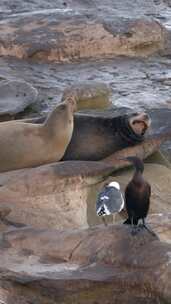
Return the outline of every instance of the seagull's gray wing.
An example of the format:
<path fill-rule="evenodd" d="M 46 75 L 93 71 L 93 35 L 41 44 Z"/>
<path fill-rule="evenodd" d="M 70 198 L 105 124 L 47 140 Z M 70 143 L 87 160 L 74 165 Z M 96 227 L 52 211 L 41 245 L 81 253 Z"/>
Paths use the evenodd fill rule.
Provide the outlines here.
<path fill-rule="evenodd" d="M 105 187 L 98 195 L 96 202 L 96 213 L 99 209 L 99 208 L 103 206 L 105 202 L 106 203 L 109 199 L 110 198 L 106 195 L 106 191 L 107 187 Z"/>
<path fill-rule="evenodd" d="M 120 212 L 124 207 L 124 201 L 121 191 L 113 187 L 108 187 L 109 189 L 108 188 L 108 193 L 109 199 L 107 205 L 108 209 L 111 213 Z"/>
<path fill-rule="evenodd" d="M 120 212 L 123 209 L 124 205 L 124 201 L 121 191 L 113 187 L 105 187 L 99 194 L 97 199 L 96 206 L 96 213 L 99 209 L 99 208 L 105 205 L 110 213 Z"/>

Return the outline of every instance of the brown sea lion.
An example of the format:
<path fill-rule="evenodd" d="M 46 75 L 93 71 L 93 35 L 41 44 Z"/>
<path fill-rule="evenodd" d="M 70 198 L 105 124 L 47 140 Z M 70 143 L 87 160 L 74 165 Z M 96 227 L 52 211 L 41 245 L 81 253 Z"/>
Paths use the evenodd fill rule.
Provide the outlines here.
<path fill-rule="evenodd" d="M 70 98 L 60 104 L 52 111 L 43 124 L 39 124 L 27 123 L 19 121 L 0 122 L 0 172 L 17 169 L 36 166 L 60 160 L 62 158 L 70 140 L 73 132 L 73 114 L 76 109 L 76 104 L 74 99 Z"/>
<path fill-rule="evenodd" d="M 150 119 L 148 115 L 144 113 L 135 113 L 126 115 L 118 116 L 107 115 L 99 114 L 79 114 L 74 116 L 74 129 L 73 133 L 72 138 L 68 146 L 64 155 L 63 160 L 91 160 L 95 161 L 100 160 L 121 149 L 129 146 L 134 145 L 142 141 L 144 137 L 145 131 L 149 128 L 150 124 Z"/>
<path fill-rule="evenodd" d="M 115 152 L 127 147 L 135 145 L 143 141 L 146 131 L 149 127 L 151 123 L 151 120 L 147 114 L 143 112 L 141 113 L 132 113 L 120 115 L 114 110 L 111 109 L 106 111 L 100 112 L 96 111 L 95 113 L 74 113 L 74 128 L 72 137 L 64 155 L 63 160 L 100 160 L 107 157 Z M 25 122 L 29 123 L 43 123 L 45 119 L 43 116 L 39 118 L 33 118 L 24 120 Z"/>

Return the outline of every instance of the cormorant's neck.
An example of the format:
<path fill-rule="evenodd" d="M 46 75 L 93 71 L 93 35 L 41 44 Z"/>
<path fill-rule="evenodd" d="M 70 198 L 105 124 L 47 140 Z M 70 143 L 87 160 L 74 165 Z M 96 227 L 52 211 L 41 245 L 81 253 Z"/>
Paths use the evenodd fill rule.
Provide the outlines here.
<path fill-rule="evenodd" d="M 143 171 L 139 170 L 135 170 L 133 177 L 133 180 L 137 183 L 141 182 L 143 178 Z"/>
<path fill-rule="evenodd" d="M 132 159 L 132 162 L 135 168 L 136 172 L 140 172 L 138 173 L 143 174 L 144 169 L 144 165 L 141 159 L 140 159 L 136 157 Z"/>

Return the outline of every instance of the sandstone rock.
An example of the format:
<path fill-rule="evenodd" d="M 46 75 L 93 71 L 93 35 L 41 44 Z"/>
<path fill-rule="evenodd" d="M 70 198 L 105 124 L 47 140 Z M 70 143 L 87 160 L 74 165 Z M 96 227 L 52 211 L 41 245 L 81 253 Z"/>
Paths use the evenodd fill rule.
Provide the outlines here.
<path fill-rule="evenodd" d="M 95 162 L 61 162 L 30 169 L 12 171 L 0 175 L 0 203 L 11 208 L 11 212 L 7 218 L 8 220 L 18 224 L 32 225 L 37 227 L 72 228 L 82 226 L 82 227 L 87 226 L 87 207 L 85 203 L 88 195 L 90 185 L 96 183 L 101 180 L 113 170 L 113 166 Z"/>
<path fill-rule="evenodd" d="M 107 85 L 105 83 L 93 81 L 89 81 L 85 82 L 80 82 L 65 89 L 62 97 L 62 101 L 69 97 L 70 96 L 74 97 L 77 101 L 77 106 L 78 110 L 87 109 L 105 109 L 112 105 L 111 101 L 109 100 L 109 96 L 111 93 L 111 88 Z"/>
<path fill-rule="evenodd" d="M 162 214 L 163 213 L 154 214 L 150 213 L 147 220 L 148 220 L 148 224 L 152 227 L 153 227 L 153 230 L 159 235 L 160 239 L 161 240 L 165 242 L 171 243 L 171 215 L 170 210 L 169 208 L 167 212 Z"/>
<path fill-rule="evenodd" d="M 116 225 L 112 225 L 107 228 L 103 226 L 98 226 L 91 229 L 86 229 L 60 232 L 53 230 L 38 230 L 30 228 L 22 229 L 1 234 L 0 251 L 0 285 L 1 300 L 8 304 L 16 303 L 21 304 L 33 302 L 37 304 L 54 303 L 65 304 L 69 303 L 82 304 L 97 304 L 118 303 L 131 304 L 140 303 L 145 304 L 170 303 L 171 299 L 171 265 L 170 261 L 171 249 L 171 245 L 160 241 L 147 232 L 143 231 L 139 232 L 138 236 L 133 237 L 130 233 L 129 227 Z"/>
<path fill-rule="evenodd" d="M 34 103 L 36 100 L 38 93 L 36 89 L 30 84 L 24 81 L 19 81 L 13 80 L 15 81 L 10 80 L 12 81 L 2 81 L 0 84 L 0 115 L 8 115 L 6 114 L 12 115 L 16 114 L 25 110 L 25 108 Z"/>
<path fill-rule="evenodd" d="M 14 56 L 18 58 L 29 58 L 38 60 L 62 62 L 88 58 L 100 58 L 111 57 L 120 55 L 133 56 L 147 56 L 163 48 L 164 44 L 165 31 L 161 24 L 153 20 L 145 18 L 135 19 L 137 18 L 130 19 L 121 17 L 109 18 L 106 16 L 101 18 L 96 15 L 91 14 L 83 12 L 84 13 L 72 14 L 74 13 L 62 14 L 55 12 L 50 14 L 42 13 L 25 16 L 15 16 L 11 19 L 3 20 L 0 25 L 0 33 L 1 37 L 0 46 L 0 56 Z"/>

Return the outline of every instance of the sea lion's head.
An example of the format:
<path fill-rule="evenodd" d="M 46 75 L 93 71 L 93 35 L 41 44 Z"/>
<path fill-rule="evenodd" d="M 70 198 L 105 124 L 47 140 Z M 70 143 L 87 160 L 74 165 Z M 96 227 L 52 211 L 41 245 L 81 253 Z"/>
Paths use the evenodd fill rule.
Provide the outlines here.
<path fill-rule="evenodd" d="M 74 96 L 70 96 L 66 98 L 63 102 L 68 105 L 69 108 L 72 113 L 76 112 L 77 110 L 77 102 L 75 97 Z"/>
<path fill-rule="evenodd" d="M 144 112 L 140 113 L 133 113 L 120 117 L 119 122 L 120 128 L 120 132 L 119 132 L 121 136 L 126 142 L 131 144 L 135 144 L 142 141 L 147 130 L 149 128 L 151 124 L 151 120 L 148 114 Z"/>
<path fill-rule="evenodd" d="M 132 115 L 129 119 L 129 124 L 131 128 L 134 132 L 134 133 L 138 135 L 143 136 L 147 130 L 150 126 L 151 124 L 151 120 L 148 114 L 144 112 L 140 113 L 136 113 L 132 114 Z"/>

